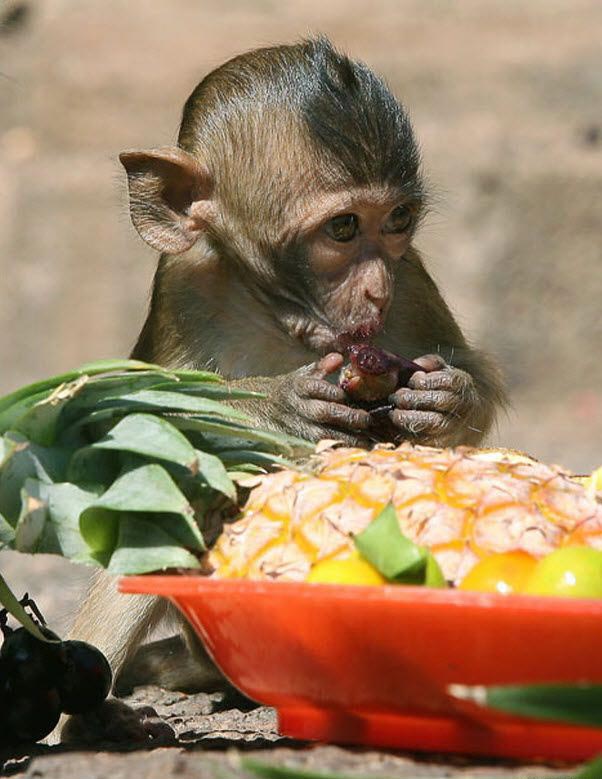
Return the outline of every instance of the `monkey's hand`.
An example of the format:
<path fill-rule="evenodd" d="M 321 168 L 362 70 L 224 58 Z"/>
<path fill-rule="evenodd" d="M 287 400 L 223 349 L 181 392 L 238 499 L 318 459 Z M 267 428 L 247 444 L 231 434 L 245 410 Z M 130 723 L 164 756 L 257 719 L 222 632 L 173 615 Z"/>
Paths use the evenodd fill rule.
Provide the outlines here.
<path fill-rule="evenodd" d="M 345 392 L 336 384 L 329 382 L 326 378 L 329 374 L 338 373 L 344 361 L 343 355 L 331 352 L 316 363 L 303 367 L 292 373 L 276 378 L 270 397 L 276 407 L 277 414 L 284 426 L 294 433 L 315 441 L 325 438 L 333 438 L 350 445 L 366 445 L 368 441 L 367 433 L 371 423 L 371 417 L 368 411 L 350 406 Z"/>
<path fill-rule="evenodd" d="M 397 433 L 395 440 L 409 440 L 416 443 L 443 447 L 478 443 L 483 436 L 485 408 L 474 381 L 469 373 L 449 365 L 438 355 L 426 355 L 414 360 L 425 369 L 415 372 L 408 381 L 408 386 L 398 389 L 389 399 L 395 408 L 390 412 L 389 417 Z"/>

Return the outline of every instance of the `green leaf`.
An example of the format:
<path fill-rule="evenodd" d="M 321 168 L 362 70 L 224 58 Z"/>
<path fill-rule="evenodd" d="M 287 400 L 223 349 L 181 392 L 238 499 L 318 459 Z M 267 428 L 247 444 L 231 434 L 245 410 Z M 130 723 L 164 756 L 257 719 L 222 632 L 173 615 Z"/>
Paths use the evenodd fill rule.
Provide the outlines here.
<path fill-rule="evenodd" d="M 0 399 L 0 432 L 13 427 L 15 422 L 34 404 L 45 399 L 54 391 L 61 386 L 98 376 L 100 384 L 114 378 L 124 381 L 130 381 L 133 387 L 147 375 L 151 374 L 153 378 L 152 383 L 169 381 L 180 382 L 180 377 L 188 383 L 203 382 L 219 383 L 221 378 L 209 372 L 193 371 L 170 371 L 159 366 L 132 360 L 101 360 L 81 366 L 74 370 L 22 387 Z M 115 373 L 124 375 L 115 378 Z"/>
<path fill-rule="evenodd" d="M 46 400 L 49 395 L 49 391 L 43 391 L 26 397 L 8 407 L 0 413 L 0 432 L 5 432 L 11 429 L 15 429 L 18 425 L 20 420 L 28 414 L 35 405 Z"/>
<path fill-rule="evenodd" d="M 59 435 L 59 440 L 62 445 L 75 447 L 82 446 L 89 441 L 93 441 L 106 434 L 111 427 L 131 412 L 140 412 L 140 407 L 134 403 L 129 405 L 121 407 L 117 405 L 91 412 L 87 409 L 85 413 L 74 419 L 70 409 L 66 409 L 66 413 L 63 420 L 64 426 Z"/>
<path fill-rule="evenodd" d="M 70 452 L 58 447 L 42 447 L 27 440 L 23 435 L 12 431 L 4 435 L 4 441 L 10 447 L 0 469 L 0 511 L 11 524 L 15 524 L 21 511 L 21 488 L 27 478 L 35 478 L 43 482 L 63 481 Z"/>
<path fill-rule="evenodd" d="M 21 490 L 21 511 L 15 527 L 15 538 L 14 543 L 16 551 L 32 553 L 45 550 L 39 549 L 39 543 L 44 531 L 47 518 L 47 503 L 40 493 L 43 483 L 35 479 L 27 478 Z"/>
<path fill-rule="evenodd" d="M 89 508 L 80 514 L 79 526 L 81 535 L 87 548 L 74 558 L 76 562 L 96 563 L 106 568 L 116 547 L 119 534 L 119 522 L 122 517 L 119 512 L 97 508 Z"/>
<path fill-rule="evenodd" d="M 200 562 L 197 557 L 181 546 L 180 542 L 167 530 L 165 525 L 159 525 L 156 520 L 132 515 L 121 517 L 119 524 L 119 532 L 115 550 L 111 556 L 108 566 L 109 572 L 116 574 L 138 574 L 171 568 L 200 568 Z"/>
<path fill-rule="evenodd" d="M 106 490 L 118 476 L 122 468 L 121 460 L 118 454 L 110 450 L 96 449 L 91 445 L 77 449 L 74 453 L 69 462 L 65 479 L 86 488 L 95 488 L 102 485 Z"/>
<path fill-rule="evenodd" d="M 217 457 L 206 452 L 196 450 L 196 454 L 199 472 L 210 487 L 220 492 L 233 501 L 236 500 L 237 495 L 236 488 L 225 467 L 221 460 Z"/>
<path fill-rule="evenodd" d="M 147 409 L 154 409 L 159 412 L 176 411 L 198 414 L 214 414 L 222 417 L 243 420 L 248 419 L 247 415 L 218 401 L 194 396 L 182 395 L 178 392 L 150 390 L 141 390 L 125 394 L 120 394 L 114 397 L 109 396 L 97 404 L 97 408 L 104 408 L 112 405 L 127 406 L 132 405 Z"/>
<path fill-rule="evenodd" d="M 14 422 L 14 429 L 26 436 L 33 441 L 44 446 L 49 446 L 55 443 L 56 436 L 59 420 L 65 406 L 84 389 L 88 377 L 81 377 L 80 379 L 57 388 L 43 399 L 38 401 Z M 14 406 L 9 411 L 14 411 Z"/>
<path fill-rule="evenodd" d="M 205 382 L 224 383 L 222 377 L 215 373 L 210 371 L 183 369 L 170 370 L 170 373 L 180 381 L 195 382 Z"/>
<path fill-rule="evenodd" d="M 131 359 L 105 359 L 87 363 L 79 367 L 76 372 L 79 374 L 87 374 L 91 376 L 99 374 L 129 371 L 145 371 L 152 370 L 163 374 L 167 376 L 174 375 L 173 372 L 159 365 Z"/>
<path fill-rule="evenodd" d="M 67 558 L 74 559 L 83 553 L 87 552 L 88 548 L 80 533 L 79 521 L 81 513 L 99 498 L 95 492 L 82 489 L 76 485 L 67 482 L 58 484 L 44 485 L 43 492 L 48 505 L 48 516 L 55 535 L 58 547 L 58 552 Z"/>
<path fill-rule="evenodd" d="M 134 513 L 156 514 L 153 521 L 159 524 L 169 523 L 171 536 L 179 541 L 181 545 L 191 549 L 203 551 L 205 547 L 202 535 L 194 519 L 193 509 L 164 468 L 157 464 L 150 464 L 134 468 L 118 478 L 104 494 L 81 513 L 80 520 L 80 531 L 87 544 L 96 552 L 112 554 L 118 537 L 120 515 Z M 162 514 L 172 515 L 165 519 Z"/>
<path fill-rule="evenodd" d="M 291 767 L 269 763 L 251 758 L 243 757 L 241 760 L 241 766 L 244 770 L 249 772 L 264 779 L 377 779 L 364 774 L 361 775 L 326 771 L 316 771 L 303 769 L 297 766 Z"/>
<path fill-rule="evenodd" d="M 167 390 L 185 394 L 196 395 L 217 400 L 234 400 L 254 398 L 264 398 L 266 393 L 262 393 L 237 389 L 224 384 L 216 384 L 212 382 L 201 381 L 189 382 L 191 381 L 173 382 L 158 383 L 153 389 L 160 390 Z"/>
<path fill-rule="evenodd" d="M 13 418 L 17 418 L 32 405 L 48 396 L 54 389 L 64 383 L 76 379 L 80 374 L 76 371 L 67 373 L 23 387 L 10 394 L 0 398 L 0 430 L 5 430 L 10 426 L 6 420 L 10 420 L 9 411 Z M 17 409 L 11 412 L 10 409 Z"/>
<path fill-rule="evenodd" d="M 447 588 L 448 584 L 440 567 L 432 552 L 427 550 L 426 555 L 426 567 L 425 572 L 424 585 L 428 587 L 439 588 Z"/>
<path fill-rule="evenodd" d="M 583 767 L 574 777 L 574 779 L 600 779 L 602 776 L 602 757 L 598 757 Z"/>
<path fill-rule="evenodd" d="M 218 420 L 214 417 L 197 416 L 187 417 L 174 415 L 169 417 L 169 421 L 180 430 L 198 432 L 212 436 L 209 440 L 210 446 L 214 445 L 221 438 L 231 438 L 231 449 L 238 448 L 248 448 L 255 441 L 266 445 L 271 448 L 289 453 L 293 453 L 293 447 L 299 447 L 305 450 L 313 450 L 312 444 L 283 434 L 256 429 L 225 420 Z"/>
<path fill-rule="evenodd" d="M 426 567 L 426 554 L 424 550 L 405 537 L 400 530 L 396 512 L 393 506 L 390 502 L 371 523 L 367 526 L 365 530 L 354 537 L 355 544 L 359 551 L 386 579 L 399 581 L 405 576 L 413 581 Z"/>
<path fill-rule="evenodd" d="M 602 684 L 536 684 L 532 685 L 508 685 L 486 687 L 486 706 L 521 716 L 566 722 L 574 724 L 597 727 L 602 725 Z"/>
<path fill-rule="evenodd" d="M 49 484 L 30 478 L 25 481 L 22 490 L 22 509 L 15 528 L 14 548 L 22 552 L 56 554 L 72 559 L 84 552 L 88 549 L 79 532 L 79 517 L 82 511 L 93 503 L 99 496 L 93 492 L 86 491 L 70 483 Z"/>
<path fill-rule="evenodd" d="M 141 371 L 137 372 L 120 373 L 113 375 L 89 378 L 85 387 L 85 391 L 75 398 L 66 413 L 66 424 L 68 424 L 75 418 L 83 413 L 88 413 L 90 408 L 108 398 L 113 399 L 129 393 L 153 388 L 166 384 L 166 374 L 155 371 Z M 167 382 L 167 386 L 178 386 L 178 381 L 173 377 L 171 382 Z"/>
<path fill-rule="evenodd" d="M 0 513 L 0 550 L 7 548 L 12 548 L 14 542 L 15 532 L 13 527 Z"/>
<path fill-rule="evenodd" d="M 126 417 L 116 424 L 104 438 L 91 445 L 97 449 L 109 449 L 133 452 L 151 458 L 173 462 L 192 470 L 196 469 L 197 461 L 197 454 L 192 446 L 183 434 L 166 420 L 150 414 L 136 413 Z"/>
<path fill-rule="evenodd" d="M 111 486 L 94 504 L 94 508 L 102 508 L 114 511 L 170 512 L 189 516 L 193 513 L 187 501 L 163 467 L 158 464 L 149 464 L 132 469 L 117 479 Z"/>
<path fill-rule="evenodd" d="M 42 380 L 22 387 L 0 399 L 0 420 L 2 419 L 2 412 L 21 401 L 36 396 L 42 397 L 61 385 L 75 380 L 85 375 L 89 376 L 118 371 L 155 370 L 168 377 L 174 374 L 160 367 L 133 360 L 103 360 L 83 365 L 77 369 Z M 0 423 L 0 430 L 4 426 Z"/>
<path fill-rule="evenodd" d="M 360 553 L 387 579 L 397 583 L 443 587 L 447 585 L 440 568 L 432 554 L 427 549 L 416 544 L 406 537 L 401 531 L 394 506 L 390 502 L 365 529 L 354 537 L 355 544 Z"/>
<path fill-rule="evenodd" d="M 247 449 L 237 449 L 233 450 L 224 450 L 219 453 L 219 460 L 230 466 L 243 467 L 248 467 L 249 465 L 262 466 L 261 470 L 265 471 L 265 468 L 274 465 L 290 468 L 295 468 L 294 462 L 278 455 L 257 450 Z"/>
<path fill-rule="evenodd" d="M 27 613 L 11 590 L 4 578 L 0 575 L 0 604 L 24 627 L 38 639 L 44 641 L 50 641 L 40 630 L 36 624 Z M 51 640 L 50 643 L 55 643 Z"/>

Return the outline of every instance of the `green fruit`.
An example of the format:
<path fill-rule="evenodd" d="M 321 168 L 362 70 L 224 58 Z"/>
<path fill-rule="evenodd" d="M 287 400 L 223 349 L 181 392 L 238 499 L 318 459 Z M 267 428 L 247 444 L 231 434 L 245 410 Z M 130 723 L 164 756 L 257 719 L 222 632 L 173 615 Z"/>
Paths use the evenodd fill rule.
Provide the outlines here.
<path fill-rule="evenodd" d="M 602 598 L 602 552 L 589 547 L 579 547 L 575 546 L 558 549 L 538 562 L 522 593 L 536 595 L 550 595 L 586 598 Z"/>

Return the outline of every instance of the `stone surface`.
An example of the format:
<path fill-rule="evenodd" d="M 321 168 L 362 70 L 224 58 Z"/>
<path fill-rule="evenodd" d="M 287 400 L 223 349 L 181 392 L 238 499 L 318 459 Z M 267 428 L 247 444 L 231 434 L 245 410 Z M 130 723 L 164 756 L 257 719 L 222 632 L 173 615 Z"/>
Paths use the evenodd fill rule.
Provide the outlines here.
<path fill-rule="evenodd" d="M 94 750 L 71 751 L 61 747 L 38 746 L 15 754 L 0 754 L 0 777 L 21 777 L 29 779 L 106 779 L 139 779 L 249 779 L 260 777 L 280 779 L 268 772 L 266 766 L 287 767 L 291 772 L 287 779 L 305 778 L 303 771 L 310 772 L 306 779 L 328 779 L 332 773 L 342 774 L 338 779 L 508 779 L 565 778 L 575 772 L 573 768 L 538 765 L 522 766 L 502 761 L 472 760 L 468 758 L 391 752 L 297 742 L 278 736 L 274 711 L 264 707 L 243 711 L 236 708 L 224 708 L 225 702 L 220 694 L 186 696 L 146 686 L 125 700 L 135 706 L 150 705 L 176 730 L 180 742 L 176 746 L 153 749 L 111 749 L 110 745 L 101 744 Z"/>

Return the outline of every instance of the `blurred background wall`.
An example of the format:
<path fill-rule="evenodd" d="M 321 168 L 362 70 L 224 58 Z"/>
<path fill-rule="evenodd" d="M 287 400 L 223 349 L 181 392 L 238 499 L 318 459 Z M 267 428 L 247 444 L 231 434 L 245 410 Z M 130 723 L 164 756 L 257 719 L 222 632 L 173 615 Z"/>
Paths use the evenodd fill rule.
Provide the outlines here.
<path fill-rule="evenodd" d="M 126 355 L 143 321 L 156 257 L 129 226 L 122 173 L 116 158 L 121 149 L 173 143 L 183 102 L 200 77 L 231 55 L 261 44 L 294 40 L 311 32 L 321 32 L 383 74 L 410 109 L 423 149 L 425 168 L 436 196 L 436 207 L 421 232 L 419 244 L 470 337 L 497 355 L 507 375 L 513 406 L 491 440 L 582 471 L 602 462 L 602 277 L 599 220 L 602 185 L 602 6 L 593 0 L 377 0 L 369 4 L 350 0 L 171 0 L 167 3 L 131 0 L 0 0 L 0 392 L 96 358 Z"/>
<path fill-rule="evenodd" d="M 97 358 L 127 355 L 143 321 L 156 258 L 129 226 L 123 176 L 116 158 L 120 150 L 165 145 L 175 141 L 182 103 L 202 76 L 229 56 L 258 45 L 292 40 L 319 31 L 384 75 L 412 113 L 437 206 L 420 233 L 419 246 L 471 339 L 496 354 L 506 373 L 513 404 L 491 439 L 583 472 L 602 462 L 602 277 L 599 222 L 602 197 L 602 5 L 594 0 L 378 0 L 247 0 L 0 0 L 0 392 Z M 17 593 L 29 588 L 58 630 L 80 597 L 84 572 L 57 559 L 0 553 L 0 568 Z"/>

